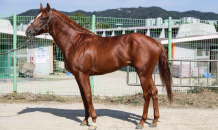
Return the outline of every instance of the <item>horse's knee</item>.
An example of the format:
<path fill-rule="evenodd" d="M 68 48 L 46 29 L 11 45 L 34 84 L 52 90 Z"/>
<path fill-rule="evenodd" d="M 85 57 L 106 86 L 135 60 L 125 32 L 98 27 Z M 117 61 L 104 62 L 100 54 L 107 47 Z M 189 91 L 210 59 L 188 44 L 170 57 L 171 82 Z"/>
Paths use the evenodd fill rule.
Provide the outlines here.
<path fill-rule="evenodd" d="M 92 95 L 90 94 L 88 94 L 85 96 L 88 103 L 90 103 L 92 100 Z"/>
<path fill-rule="evenodd" d="M 150 99 L 150 94 L 147 93 L 143 95 L 144 99 L 147 100 L 145 99 Z"/>
<path fill-rule="evenodd" d="M 157 99 L 158 91 L 156 88 L 153 92 L 152 90 L 152 98 L 153 100 Z"/>
<path fill-rule="evenodd" d="M 150 90 L 148 90 L 147 93 L 144 93 L 143 96 L 145 100 L 148 99 L 150 99 L 151 94 L 152 94 Z"/>

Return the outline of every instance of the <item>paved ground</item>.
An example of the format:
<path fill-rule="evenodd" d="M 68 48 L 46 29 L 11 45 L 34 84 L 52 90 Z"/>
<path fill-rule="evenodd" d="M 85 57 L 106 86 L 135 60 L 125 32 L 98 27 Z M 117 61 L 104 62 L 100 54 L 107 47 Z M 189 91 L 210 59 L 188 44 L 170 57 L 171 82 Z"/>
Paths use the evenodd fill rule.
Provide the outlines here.
<path fill-rule="evenodd" d="M 40 102 L 42 103 L 14 104 L 0 104 L 0 130 L 88 130 L 88 126 L 80 126 L 81 120 L 83 119 L 84 113 L 83 107 L 82 103 L 70 104 L 54 103 L 50 103 Z M 206 109 L 172 109 L 161 107 L 160 110 L 160 117 L 157 128 L 149 128 L 148 125 L 152 122 L 153 116 L 153 112 L 151 107 L 149 110 L 148 121 L 144 125 L 146 130 L 218 130 L 218 110 Z M 139 107 L 127 106 L 122 105 L 118 106 L 95 104 L 95 108 L 98 116 L 97 122 L 98 128 L 97 130 L 131 130 L 135 129 L 135 125 L 138 123 L 141 117 L 143 108 Z"/>

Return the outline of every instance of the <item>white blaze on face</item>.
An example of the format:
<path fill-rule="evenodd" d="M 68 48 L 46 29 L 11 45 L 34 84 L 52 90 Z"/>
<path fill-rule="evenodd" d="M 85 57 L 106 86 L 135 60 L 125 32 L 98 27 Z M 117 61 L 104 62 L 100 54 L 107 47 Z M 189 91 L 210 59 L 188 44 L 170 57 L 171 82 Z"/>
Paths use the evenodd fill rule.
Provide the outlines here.
<path fill-rule="evenodd" d="M 36 18 L 36 19 L 42 15 L 42 13 L 38 14 L 38 16 Z"/>

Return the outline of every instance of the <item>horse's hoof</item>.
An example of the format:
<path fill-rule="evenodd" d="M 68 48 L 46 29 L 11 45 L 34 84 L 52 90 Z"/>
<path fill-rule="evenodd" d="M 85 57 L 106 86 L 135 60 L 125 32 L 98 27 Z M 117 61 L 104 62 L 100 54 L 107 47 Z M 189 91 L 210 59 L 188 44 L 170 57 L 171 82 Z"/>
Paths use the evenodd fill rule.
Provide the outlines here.
<path fill-rule="evenodd" d="M 88 130 L 96 130 L 97 128 L 97 126 L 91 125 Z"/>
<path fill-rule="evenodd" d="M 143 129 L 145 127 L 143 125 L 137 124 L 136 127 L 136 129 Z"/>
<path fill-rule="evenodd" d="M 87 126 L 88 124 L 89 123 L 85 121 L 81 121 L 83 122 L 79 125 L 82 126 Z"/>
<path fill-rule="evenodd" d="M 151 127 L 157 127 L 157 124 L 152 123 L 148 126 Z"/>

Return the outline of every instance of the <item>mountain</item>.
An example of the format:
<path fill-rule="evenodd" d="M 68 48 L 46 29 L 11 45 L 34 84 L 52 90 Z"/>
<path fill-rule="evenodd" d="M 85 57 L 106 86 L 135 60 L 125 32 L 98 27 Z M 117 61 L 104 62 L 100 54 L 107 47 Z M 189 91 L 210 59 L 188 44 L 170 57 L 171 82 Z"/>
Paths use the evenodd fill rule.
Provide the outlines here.
<path fill-rule="evenodd" d="M 170 15 L 173 19 L 179 19 L 183 17 L 193 17 L 198 18 L 202 20 L 218 20 L 218 14 L 211 12 L 205 12 L 195 11 L 193 10 L 184 12 L 172 11 L 168 11 L 163 9 L 159 7 L 140 7 L 136 8 L 124 8 L 114 9 L 110 9 L 103 11 L 85 12 L 87 11 L 78 10 L 73 12 L 69 12 L 59 11 L 68 16 L 76 13 L 80 13 L 89 16 L 95 15 L 101 17 L 107 17 L 126 18 L 144 19 L 149 18 L 155 18 L 160 17 L 167 20 Z M 19 16 L 34 16 L 38 14 L 39 10 L 40 9 L 32 9 L 18 15 Z"/>

